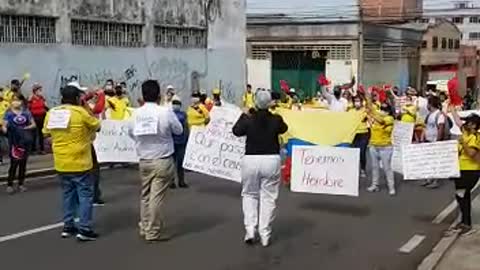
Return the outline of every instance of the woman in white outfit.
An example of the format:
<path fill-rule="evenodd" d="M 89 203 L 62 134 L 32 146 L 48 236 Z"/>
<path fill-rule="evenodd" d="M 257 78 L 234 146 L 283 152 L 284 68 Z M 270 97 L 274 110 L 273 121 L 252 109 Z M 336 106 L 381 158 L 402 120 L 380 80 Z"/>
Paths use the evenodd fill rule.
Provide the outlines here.
<path fill-rule="evenodd" d="M 239 137 L 246 136 L 246 151 L 242 166 L 242 189 L 244 222 L 246 231 L 245 240 L 246 244 L 254 244 L 258 232 L 262 245 L 265 247 L 269 245 L 272 231 L 271 224 L 275 217 L 276 202 L 279 194 L 281 161 L 280 154 L 280 145 L 278 136 L 286 132 L 288 128 L 281 116 L 273 114 L 268 110 L 272 102 L 271 93 L 267 91 L 257 91 L 255 95 L 255 100 L 256 110 L 248 114 L 243 114 L 233 128 L 233 134 Z"/>

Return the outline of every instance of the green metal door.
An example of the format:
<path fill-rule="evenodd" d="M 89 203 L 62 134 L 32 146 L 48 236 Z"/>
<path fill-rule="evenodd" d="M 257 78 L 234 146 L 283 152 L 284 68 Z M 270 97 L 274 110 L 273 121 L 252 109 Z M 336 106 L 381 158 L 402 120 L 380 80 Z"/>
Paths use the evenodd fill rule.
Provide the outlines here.
<path fill-rule="evenodd" d="M 280 80 L 284 80 L 288 82 L 289 86 L 296 89 L 301 94 L 302 98 L 314 96 L 319 89 L 317 82 L 317 78 L 320 73 L 325 73 L 325 65 L 326 61 L 324 57 L 312 58 L 312 51 L 276 51 L 272 53 L 272 84 L 273 90 L 280 91 Z"/>

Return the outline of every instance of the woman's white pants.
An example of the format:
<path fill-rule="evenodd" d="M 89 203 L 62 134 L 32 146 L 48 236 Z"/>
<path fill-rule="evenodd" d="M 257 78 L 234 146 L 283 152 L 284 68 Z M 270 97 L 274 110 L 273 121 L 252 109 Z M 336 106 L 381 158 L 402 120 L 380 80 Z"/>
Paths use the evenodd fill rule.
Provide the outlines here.
<path fill-rule="evenodd" d="M 244 223 L 247 235 L 255 235 L 256 229 L 263 240 L 269 240 L 272 232 L 271 225 L 275 218 L 276 202 L 279 194 L 280 178 L 281 160 L 279 155 L 247 155 L 243 158 L 242 171 L 242 193 L 243 203 Z"/>

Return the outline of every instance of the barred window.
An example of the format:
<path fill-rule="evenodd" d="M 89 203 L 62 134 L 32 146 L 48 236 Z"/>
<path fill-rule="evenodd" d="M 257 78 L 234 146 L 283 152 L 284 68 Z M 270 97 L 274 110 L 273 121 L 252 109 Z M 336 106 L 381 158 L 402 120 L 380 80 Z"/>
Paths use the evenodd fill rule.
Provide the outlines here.
<path fill-rule="evenodd" d="M 9 15 L 0 15 L 0 43 L 42 43 L 40 44 L 56 43 L 56 19 L 48 17 L 25 16 Z"/>
<path fill-rule="evenodd" d="M 82 20 L 71 20 L 72 44 L 76 45 L 95 46 L 131 47 L 138 47 L 142 46 L 142 25 L 111 22 L 88 21 Z"/>
<path fill-rule="evenodd" d="M 162 26 L 155 26 L 155 46 L 159 47 L 180 48 L 207 48 L 207 30 L 203 28 L 184 27 Z"/>

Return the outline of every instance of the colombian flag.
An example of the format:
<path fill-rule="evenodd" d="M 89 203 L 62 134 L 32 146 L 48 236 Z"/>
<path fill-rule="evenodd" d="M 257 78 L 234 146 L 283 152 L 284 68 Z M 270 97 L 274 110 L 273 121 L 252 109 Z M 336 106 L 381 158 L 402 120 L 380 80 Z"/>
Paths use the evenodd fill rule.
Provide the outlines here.
<path fill-rule="evenodd" d="M 350 147 L 356 133 L 357 128 L 362 120 L 362 114 L 355 112 L 344 112 L 344 113 L 324 111 L 295 111 L 283 109 L 279 109 L 277 114 L 281 115 L 289 127 L 288 132 L 281 137 L 282 142 L 286 144 L 287 155 L 285 163 L 282 169 L 282 178 L 287 185 L 290 181 L 291 163 L 292 152 L 293 146 L 304 145 L 321 145 L 343 147 Z"/>

